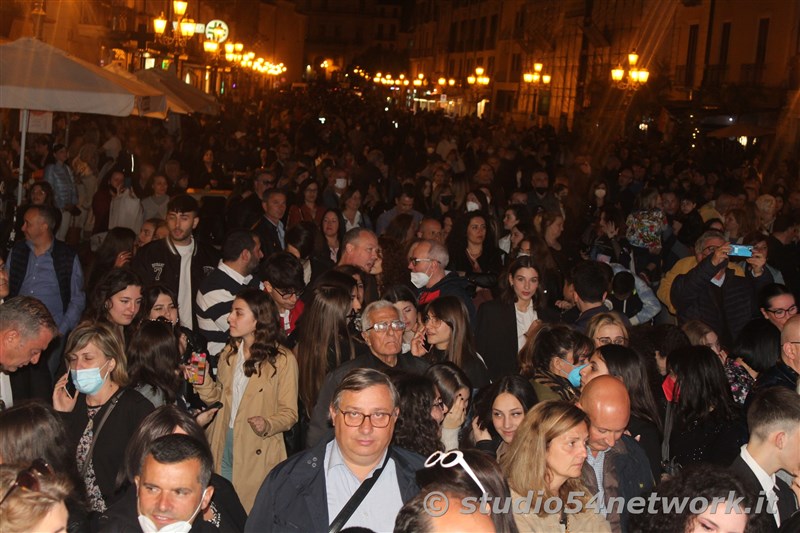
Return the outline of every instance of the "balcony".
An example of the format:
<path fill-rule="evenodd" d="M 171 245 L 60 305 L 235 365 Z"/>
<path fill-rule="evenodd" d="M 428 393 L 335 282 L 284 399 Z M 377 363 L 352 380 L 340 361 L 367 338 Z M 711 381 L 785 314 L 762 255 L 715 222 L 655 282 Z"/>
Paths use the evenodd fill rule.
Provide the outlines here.
<path fill-rule="evenodd" d="M 753 64 L 742 64 L 741 67 L 740 83 L 743 85 L 750 86 L 760 85 L 762 82 L 763 74 L 766 69 L 764 64 L 755 63 Z"/>
<path fill-rule="evenodd" d="M 726 83 L 727 79 L 728 65 L 710 65 L 706 67 L 704 75 L 704 84 L 713 87 L 718 87 Z"/>

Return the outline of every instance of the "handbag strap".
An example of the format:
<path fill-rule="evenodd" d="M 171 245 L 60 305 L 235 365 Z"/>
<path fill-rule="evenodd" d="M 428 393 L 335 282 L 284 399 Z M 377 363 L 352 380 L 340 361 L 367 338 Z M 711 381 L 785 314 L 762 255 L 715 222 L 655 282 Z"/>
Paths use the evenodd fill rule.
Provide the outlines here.
<path fill-rule="evenodd" d="M 93 431 L 92 441 L 86 456 L 81 472 L 81 478 L 84 478 L 89 464 L 91 460 L 93 451 L 100 432 L 109 416 L 119 401 L 124 392 L 125 388 L 121 388 L 111 397 L 109 407 L 106 409 L 97 426 Z"/>
<path fill-rule="evenodd" d="M 385 468 L 390 458 L 391 448 L 388 448 L 384 461 L 380 468 L 375 471 L 371 477 L 362 482 L 358 489 L 351 497 L 330 525 L 328 533 L 338 533 L 349 519 L 362 502 L 374 485 Z"/>

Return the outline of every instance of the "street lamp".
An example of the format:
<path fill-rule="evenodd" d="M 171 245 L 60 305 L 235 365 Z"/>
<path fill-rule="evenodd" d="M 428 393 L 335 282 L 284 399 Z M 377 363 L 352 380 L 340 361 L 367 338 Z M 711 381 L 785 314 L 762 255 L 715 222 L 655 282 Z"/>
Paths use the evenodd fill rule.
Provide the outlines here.
<path fill-rule="evenodd" d="M 544 64 L 537 62 L 533 64 L 533 72 L 527 72 L 523 74 L 523 81 L 527 84 L 529 89 L 528 96 L 528 103 L 530 106 L 531 100 L 531 88 L 533 93 L 533 109 L 529 112 L 526 106 L 526 112 L 529 118 L 533 116 L 538 116 L 537 109 L 537 105 L 539 90 L 542 85 L 549 86 L 551 79 L 550 74 L 542 73 Z"/>
<path fill-rule="evenodd" d="M 626 69 L 619 63 L 616 68 L 611 70 L 611 76 L 615 86 L 620 89 L 629 92 L 636 91 L 649 80 L 649 71 L 645 68 L 637 68 L 639 57 L 638 53 L 634 50 L 626 56 L 628 65 L 626 78 Z"/>
<path fill-rule="evenodd" d="M 483 67 L 479 66 L 475 68 L 474 75 L 470 75 L 467 77 L 467 81 L 470 86 L 475 89 L 475 97 L 478 101 L 477 103 L 478 109 L 476 110 L 479 118 L 483 115 L 483 109 L 485 105 L 485 99 L 479 99 L 481 90 L 480 86 L 486 86 L 491 82 L 489 76 L 484 76 L 485 71 Z"/>

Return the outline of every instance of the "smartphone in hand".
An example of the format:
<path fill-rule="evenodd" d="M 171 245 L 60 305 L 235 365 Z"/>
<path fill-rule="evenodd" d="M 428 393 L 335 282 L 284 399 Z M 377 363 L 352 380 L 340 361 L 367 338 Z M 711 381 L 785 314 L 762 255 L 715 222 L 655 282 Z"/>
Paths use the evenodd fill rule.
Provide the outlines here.
<path fill-rule="evenodd" d="M 65 385 L 65 389 L 68 395 L 71 399 L 74 398 L 77 393 L 77 389 L 73 380 L 71 371 L 68 371 L 67 376 L 67 380 Z"/>

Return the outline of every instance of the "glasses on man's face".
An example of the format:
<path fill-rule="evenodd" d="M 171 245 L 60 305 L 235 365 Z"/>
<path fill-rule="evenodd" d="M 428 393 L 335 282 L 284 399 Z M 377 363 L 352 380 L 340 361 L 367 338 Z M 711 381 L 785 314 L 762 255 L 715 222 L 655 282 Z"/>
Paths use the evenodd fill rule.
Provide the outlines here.
<path fill-rule="evenodd" d="M 369 419 L 371 426 L 375 428 L 386 428 L 394 415 L 392 413 L 382 412 L 373 413 L 368 415 L 357 411 L 344 411 L 340 409 L 338 410 L 342 415 L 345 425 L 349 427 L 359 427 L 363 424 L 365 419 Z"/>
<path fill-rule="evenodd" d="M 780 308 L 767 309 L 767 312 L 771 314 L 776 318 L 781 319 L 787 316 L 792 316 L 796 314 L 798 310 L 797 305 L 794 305 L 786 309 Z"/>
<path fill-rule="evenodd" d="M 615 338 L 607 337 L 599 337 L 596 339 L 599 344 L 604 346 L 612 344 L 615 345 L 626 346 L 628 341 L 625 337 L 620 336 Z"/>
<path fill-rule="evenodd" d="M 413 257 L 409 260 L 411 264 L 416 265 L 420 263 L 429 263 L 435 261 L 435 260 L 428 258 L 415 258 Z"/>
<path fill-rule="evenodd" d="M 457 465 L 461 466 L 476 484 L 483 494 L 488 494 L 475 473 L 469 465 L 464 459 L 463 451 L 457 450 L 453 450 L 448 452 L 436 451 L 427 458 L 424 464 L 425 468 L 430 468 L 438 464 L 445 468 L 451 468 Z"/>
<path fill-rule="evenodd" d="M 706 247 L 701 252 L 703 256 L 707 256 L 713 254 L 720 247 L 715 245 L 711 245 Z"/>
<path fill-rule="evenodd" d="M 0 506 L 7 500 L 16 489 L 20 488 L 27 491 L 38 492 L 40 489 L 39 477 L 53 475 L 53 471 L 49 464 L 42 459 L 36 459 L 29 468 L 23 470 L 18 473 L 14 482 L 0 501 Z"/>
<path fill-rule="evenodd" d="M 293 289 L 282 289 L 274 288 L 275 292 L 277 292 L 283 299 L 288 299 L 293 297 L 300 298 L 303 292 L 302 290 L 298 291 Z"/>
<path fill-rule="evenodd" d="M 373 330 L 381 333 L 386 332 L 391 329 L 393 331 L 404 331 L 406 326 L 404 322 L 400 320 L 391 321 L 375 323 L 365 331 Z"/>

